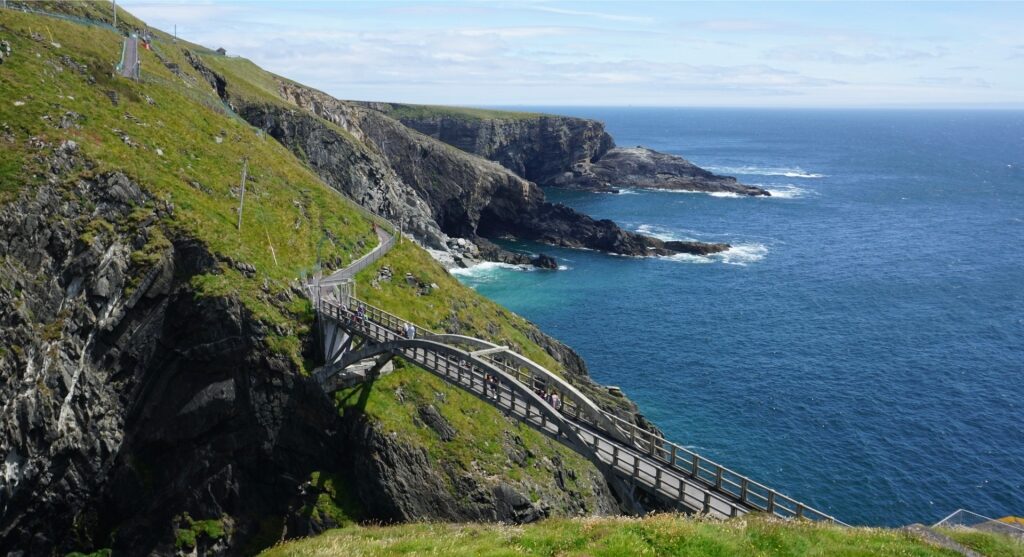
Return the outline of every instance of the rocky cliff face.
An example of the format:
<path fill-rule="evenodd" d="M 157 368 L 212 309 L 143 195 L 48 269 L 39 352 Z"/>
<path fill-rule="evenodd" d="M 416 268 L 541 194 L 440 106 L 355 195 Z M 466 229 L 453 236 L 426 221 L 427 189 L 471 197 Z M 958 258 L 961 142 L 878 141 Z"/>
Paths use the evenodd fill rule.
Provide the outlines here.
<path fill-rule="evenodd" d="M 634 148 L 613 148 L 595 162 L 584 161 L 574 164 L 572 168 L 551 180 L 552 185 L 602 191 L 615 191 L 619 188 L 642 188 L 729 193 L 752 196 L 769 196 L 769 192 L 761 188 L 741 184 L 733 177 L 717 175 L 695 165 L 683 158 L 658 152 L 644 147 L 639 146 Z"/>
<path fill-rule="evenodd" d="M 601 123 L 593 120 L 563 116 L 543 115 L 528 118 L 488 119 L 439 114 L 415 116 L 402 115 L 402 106 L 383 103 L 370 103 L 371 107 L 396 117 L 403 124 L 424 134 L 465 151 L 499 163 L 525 179 L 544 185 L 577 163 L 597 161 L 614 146 L 614 142 Z"/>
<path fill-rule="evenodd" d="M 0 355 L 0 390 L 5 409 L 0 416 L 0 449 L 7 461 L 0 479 L 0 546 L 34 556 L 111 545 L 124 554 L 173 553 L 176 528 L 183 527 L 184 513 L 220 521 L 226 533 L 219 539 L 206 541 L 226 552 L 239 553 L 239 543 L 256 535 L 265 516 L 285 515 L 302 473 L 314 462 L 331 466 L 334 409 L 316 387 L 299 376 L 291 363 L 266 348 L 267 325 L 253 319 L 239 302 L 225 298 L 197 298 L 188 283 L 195 274 L 217 270 L 219 261 L 197 241 L 171 236 L 164 225 L 174 207 L 154 201 L 124 174 L 115 173 L 64 182 L 55 178 L 0 209 L 0 319 L 3 351 Z M 56 167 L 71 167 L 73 144 L 65 143 L 52 158 Z"/>
<path fill-rule="evenodd" d="M 601 122 L 580 118 L 542 115 L 522 116 L 512 112 L 506 117 L 496 115 L 491 117 L 475 116 L 470 112 L 463 114 L 456 109 L 421 107 L 383 103 L 364 103 L 369 107 L 395 117 L 407 126 L 462 150 L 497 162 L 522 177 L 544 186 L 557 186 L 608 192 L 623 188 L 644 188 L 736 193 L 740 195 L 763 196 L 770 195 L 766 190 L 738 183 L 735 178 L 716 175 L 695 165 L 683 158 L 641 147 L 631 148 L 617 148 Z"/>
<path fill-rule="evenodd" d="M 303 111 L 230 93 L 232 88 L 220 85 L 227 81 L 190 55 L 189 59 L 245 120 L 269 133 L 308 163 L 327 183 L 381 214 L 395 219 L 430 248 L 449 249 L 452 237 L 473 240 L 508 236 L 570 247 L 581 247 L 634 256 L 663 255 L 681 252 L 710 254 L 729 248 L 723 244 L 669 245 L 657 239 L 622 230 L 610 220 L 598 221 L 564 206 L 546 203 L 542 189 L 495 163 L 467 154 L 415 131 L 361 103 L 342 101 L 315 90 L 285 80 L 278 80 L 280 97 Z M 514 259 L 509 253 L 488 245 L 494 260 Z"/>
<path fill-rule="evenodd" d="M 175 207 L 151 198 L 143 188 L 121 173 L 69 178 L 65 172 L 90 166 L 76 157 L 76 146 L 68 141 L 52 150 L 48 165 L 54 172 L 43 186 L 29 187 L 13 202 L 0 208 L 0 393 L 0 452 L 6 460 L 0 472 L 0 546 L 19 555 L 63 554 L 77 549 L 113 547 L 117 554 L 248 554 L 281 538 L 314 533 L 335 523 L 312 510 L 323 486 L 309 481 L 314 471 L 350 471 L 358 481 L 360 518 L 523 521 L 551 515 L 615 512 L 616 504 L 596 469 L 568 469 L 553 461 L 551 474 L 584 474 L 594 485 L 586 498 L 555 482 L 540 484 L 510 479 L 499 481 L 472 470 L 450 470 L 426 457 L 422 448 L 396 441 L 357 415 L 341 418 L 332 401 L 288 359 L 278 355 L 266 344 L 273 327 L 254 318 L 240 302 L 230 297 L 199 297 L 190 284 L 195 275 L 222 272 L 226 263 L 195 240 L 177 236 L 167 227 Z M 507 438 L 510 453 L 529 450 Z M 211 525 L 196 535 L 196 521 Z"/>

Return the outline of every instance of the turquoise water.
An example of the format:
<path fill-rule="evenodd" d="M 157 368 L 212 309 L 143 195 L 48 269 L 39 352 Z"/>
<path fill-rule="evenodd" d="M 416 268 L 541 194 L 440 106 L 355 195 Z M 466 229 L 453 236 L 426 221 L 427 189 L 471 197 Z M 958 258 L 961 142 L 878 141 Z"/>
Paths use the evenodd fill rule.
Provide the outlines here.
<path fill-rule="evenodd" d="M 688 193 L 626 191 L 618 195 L 548 190 L 549 197 L 597 217 L 614 219 L 625 227 L 666 238 L 729 242 L 735 248 L 723 256 L 638 259 L 532 245 L 519 247 L 556 256 L 565 271 L 525 271 L 485 265 L 460 274 L 461 279 L 576 348 L 586 358 L 597 381 L 621 386 L 673 440 L 849 522 L 891 525 L 934 521 L 962 506 L 992 516 L 1024 513 L 1024 112 L 833 111 L 550 108 L 554 112 L 602 119 L 621 146 L 640 144 L 683 155 L 701 165 L 778 193 L 772 198 L 734 198 Z"/>

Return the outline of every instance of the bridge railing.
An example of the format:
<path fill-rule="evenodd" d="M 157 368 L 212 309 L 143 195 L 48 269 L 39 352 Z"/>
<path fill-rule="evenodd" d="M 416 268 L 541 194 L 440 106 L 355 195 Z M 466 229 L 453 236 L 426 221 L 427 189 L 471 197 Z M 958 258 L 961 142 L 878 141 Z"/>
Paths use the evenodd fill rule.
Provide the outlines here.
<path fill-rule="evenodd" d="M 359 272 L 368 267 L 383 257 L 395 245 L 396 241 L 395 235 L 388 235 L 388 238 L 382 240 L 378 246 L 343 269 L 322 280 L 321 284 L 325 286 L 353 278 Z"/>
<path fill-rule="evenodd" d="M 752 510 L 765 512 L 783 518 L 800 518 L 844 524 L 832 516 L 794 499 L 719 464 L 640 426 L 607 412 L 601 412 L 620 429 L 618 437 L 570 400 L 565 399 L 558 410 L 567 418 L 618 439 L 624 433 L 633 449 L 652 458 L 668 468 L 709 488 L 733 498 Z M 363 306 L 366 318 L 394 331 L 404 331 L 406 325 L 411 324 L 415 329 L 417 338 L 428 338 L 436 333 L 350 296 L 342 301 L 343 306 L 353 309 Z M 501 360 L 500 353 L 483 357 L 521 383 L 533 389 L 544 386 L 534 374 Z"/>

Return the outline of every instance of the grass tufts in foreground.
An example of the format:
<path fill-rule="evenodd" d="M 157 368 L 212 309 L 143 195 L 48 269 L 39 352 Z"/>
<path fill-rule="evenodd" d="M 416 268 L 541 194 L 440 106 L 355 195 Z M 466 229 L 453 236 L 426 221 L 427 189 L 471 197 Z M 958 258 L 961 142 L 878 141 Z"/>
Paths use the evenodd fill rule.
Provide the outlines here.
<path fill-rule="evenodd" d="M 673 515 L 657 515 L 640 519 L 619 518 L 554 519 L 522 526 L 491 524 L 413 524 L 385 527 L 352 527 L 333 530 L 317 537 L 290 542 L 267 550 L 263 555 L 267 557 L 302 557 L 396 555 L 557 555 L 574 556 L 678 555 L 723 556 L 746 555 L 771 556 L 952 556 L 957 553 L 932 546 L 903 531 L 877 528 L 848 528 L 811 522 L 787 522 L 760 516 L 721 521 Z"/>

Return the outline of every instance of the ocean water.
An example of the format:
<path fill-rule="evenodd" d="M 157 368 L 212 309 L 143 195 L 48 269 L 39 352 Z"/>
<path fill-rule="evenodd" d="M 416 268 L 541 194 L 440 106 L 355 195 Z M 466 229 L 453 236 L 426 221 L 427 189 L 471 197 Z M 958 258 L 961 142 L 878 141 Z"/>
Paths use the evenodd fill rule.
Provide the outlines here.
<path fill-rule="evenodd" d="M 490 264 L 459 272 L 461 280 L 531 320 L 580 351 L 597 381 L 621 387 L 673 440 L 850 523 L 890 525 L 935 521 L 961 506 L 990 516 L 1024 515 L 1024 112 L 550 108 L 546 111 L 603 119 L 620 146 L 640 144 L 686 157 L 707 168 L 772 190 L 770 199 L 627 190 L 617 195 L 548 190 L 550 198 L 631 229 L 664 238 L 729 242 L 734 248 L 717 257 L 630 258 L 526 244 L 517 247 L 556 256 L 562 271 L 521 271 Z"/>

